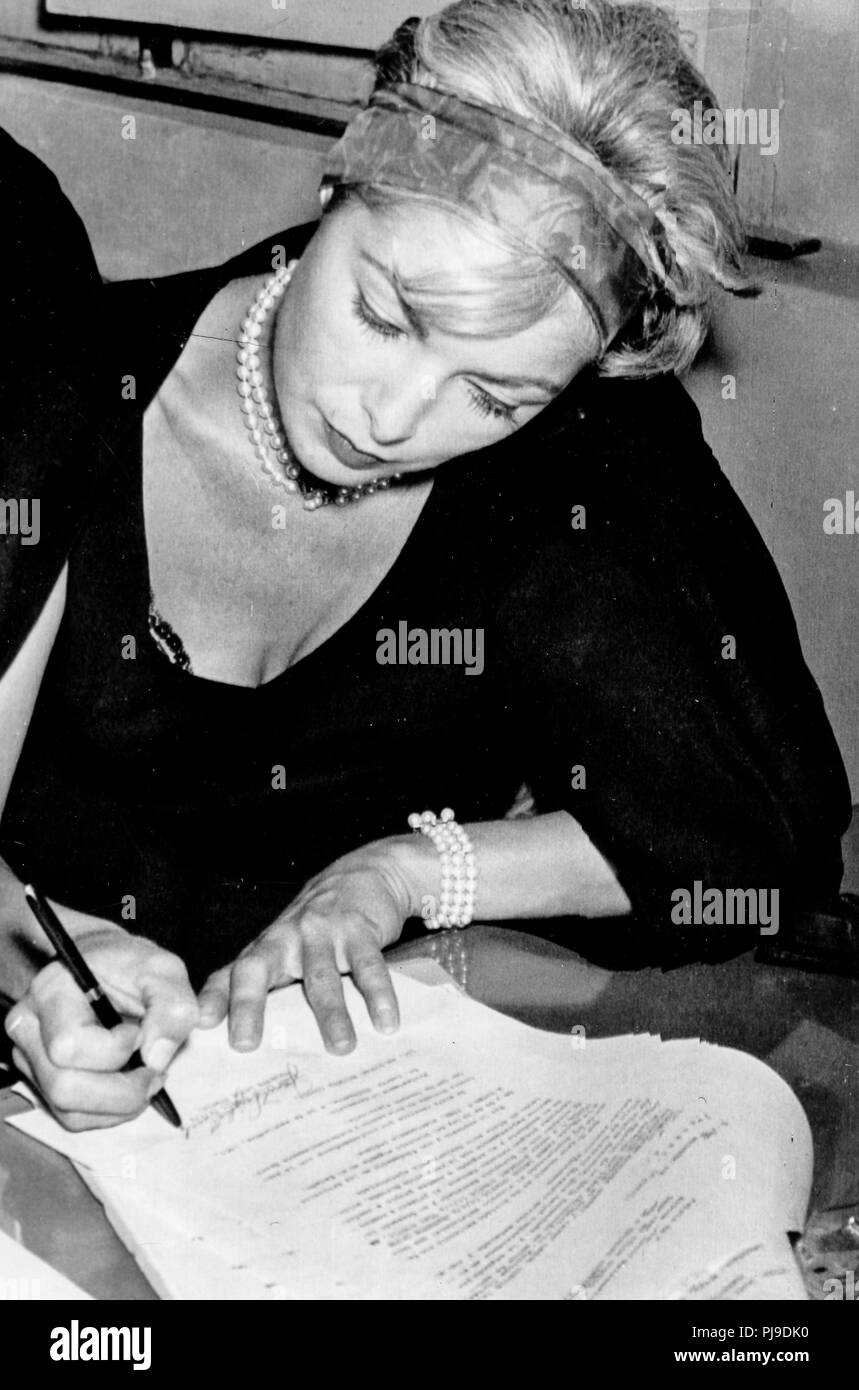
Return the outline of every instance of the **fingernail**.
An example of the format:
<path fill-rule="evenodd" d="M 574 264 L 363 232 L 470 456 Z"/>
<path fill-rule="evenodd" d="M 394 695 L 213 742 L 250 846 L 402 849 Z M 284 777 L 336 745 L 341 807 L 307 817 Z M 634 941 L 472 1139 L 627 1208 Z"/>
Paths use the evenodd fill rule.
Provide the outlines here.
<path fill-rule="evenodd" d="M 5 1021 L 5 1030 L 8 1035 L 13 1034 L 17 1028 L 19 1028 L 23 1021 L 23 1014 L 14 1015 L 10 1014 Z"/>
<path fill-rule="evenodd" d="M 398 1025 L 397 1017 L 391 1010 L 379 1010 L 377 1017 L 377 1027 L 380 1032 L 384 1034 L 391 1034 L 397 1031 Z"/>
<path fill-rule="evenodd" d="M 150 1048 L 144 1059 L 146 1065 L 156 1072 L 165 1072 L 176 1051 L 176 1043 L 164 1038 L 157 1040 Z"/>
<path fill-rule="evenodd" d="M 330 1041 L 330 1046 L 332 1051 L 338 1054 L 343 1054 L 352 1050 L 354 1046 L 354 1041 L 349 1035 L 343 1035 L 338 1037 L 333 1037 Z"/>

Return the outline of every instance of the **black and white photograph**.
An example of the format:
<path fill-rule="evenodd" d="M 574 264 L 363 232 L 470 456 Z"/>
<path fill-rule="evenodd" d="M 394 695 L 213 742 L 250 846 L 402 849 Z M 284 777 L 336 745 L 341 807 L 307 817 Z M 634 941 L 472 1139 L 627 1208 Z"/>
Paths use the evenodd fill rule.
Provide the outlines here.
<path fill-rule="evenodd" d="M 817 1305 L 859 1301 L 859 808 L 859 511 L 859 4 L 846 0 L 0 0 L 0 1326 L 19 1327 L 48 1382 L 99 1363 L 166 1376 L 190 1327 L 216 1370 L 222 1342 L 205 1304 L 229 1303 L 229 1341 L 289 1325 L 268 1304 L 576 1302 L 574 1335 L 619 1336 L 641 1369 L 689 1363 L 806 1363 L 849 1357 L 855 1321 Z"/>

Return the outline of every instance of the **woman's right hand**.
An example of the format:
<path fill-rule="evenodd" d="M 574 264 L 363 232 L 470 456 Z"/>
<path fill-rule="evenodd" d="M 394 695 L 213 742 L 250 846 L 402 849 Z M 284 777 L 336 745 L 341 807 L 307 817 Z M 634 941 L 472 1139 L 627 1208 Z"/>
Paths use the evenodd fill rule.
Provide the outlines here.
<path fill-rule="evenodd" d="M 74 931 L 75 941 L 94 974 L 121 1014 L 129 1021 L 111 1030 L 98 1023 L 82 992 L 65 967 L 55 960 L 41 970 L 7 1016 L 4 1027 L 13 1043 L 13 1058 L 20 1071 L 33 1083 L 59 1122 L 72 1131 L 114 1126 L 139 1115 L 162 1084 L 170 1061 L 198 1022 L 199 1010 L 183 961 L 152 942 L 99 919 L 90 919 Z M 141 1052 L 145 1065 L 123 1073 L 122 1068 L 136 1048 Z"/>

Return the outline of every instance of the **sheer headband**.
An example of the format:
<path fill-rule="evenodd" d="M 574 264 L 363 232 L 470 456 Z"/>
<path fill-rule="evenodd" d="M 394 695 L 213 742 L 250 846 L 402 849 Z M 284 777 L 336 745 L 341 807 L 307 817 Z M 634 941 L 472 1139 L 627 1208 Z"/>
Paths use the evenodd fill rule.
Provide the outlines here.
<path fill-rule="evenodd" d="M 578 291 L 594 322 L 604 351 L 634 312 L 654 280 L 667 283 L 661 224 L 645 201 L 577 141 L 537 121 L 510 113 L 491 105 L 464 101 L 453 93 L 404 82 L 376 93 L 326 156 L 322 186 L 365 184 L 414 192 L 441 204 L 454 205 L 499 228 L 506 236 L 544 257 Z"/>

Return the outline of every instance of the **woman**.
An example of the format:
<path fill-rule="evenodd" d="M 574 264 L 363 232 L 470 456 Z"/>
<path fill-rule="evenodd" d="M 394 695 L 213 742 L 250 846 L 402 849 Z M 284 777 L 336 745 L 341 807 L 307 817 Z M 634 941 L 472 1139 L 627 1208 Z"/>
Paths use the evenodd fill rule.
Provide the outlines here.
<path fill-rule="evenodd" d="M 191 1028 L 228 1018 L 234 1048 L 258 1045 L 267 991 L 300 978 L 330 1051 L 355 1045 L 340 978 L 351 972 L 378 1029 L 397 1027 L 396 1000 L 381 953 L 415 916 L 436 924 L 576 917 L 564 937 L 597 959 L 621 965 L 713 958 L 746 948 L 748 933 L 672 921 L 675 890 L 694 887 L 775 890 L 782 918 L 837 895 L 848 804 L 845 776 L 778 577 L 756 532 L 702 440 L 696 413 L 672 374 L 690 364 L 703 338 L 712 286 L 743 291 L 739 227 L 723 149 L 673 144 L 671 111 L 714 98 L 678 49 L 669 21 L 648 6 L 464 0 L 430 19 L 403 25 L 379 56 L 377 94 L 328 158 L 322 223 L 292 230 L 216 270 L 109 288 L 102 326 L 110 357 L 100 430 L 116 459 L 68 561 L 4 681 L 11 718 L 6 765 L 16 765 L 2 826 L 134 1023 L 105 1034 L 61 968 L 36 961 L 20 945 L 27 922 L 18 880 L 6 876 L 4 989 L 18 1000 L 6 1021 L 18 1062 L 69 1128 L 113 1124 L 138 1112 Z M 535 797 L 535 816 L 505 816 L 523 782 Z M 127 1076 L 118 1070 L 138 1042 L 147 1066 Z M 418 813 L 455 806 L 459 821 Z"/>

